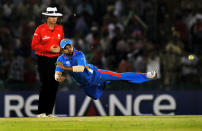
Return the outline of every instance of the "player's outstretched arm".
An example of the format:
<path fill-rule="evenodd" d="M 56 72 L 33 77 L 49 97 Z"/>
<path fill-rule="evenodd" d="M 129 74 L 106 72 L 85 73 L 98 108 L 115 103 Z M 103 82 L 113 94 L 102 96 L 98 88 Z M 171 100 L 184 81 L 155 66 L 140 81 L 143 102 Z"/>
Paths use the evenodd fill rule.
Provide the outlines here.
<path fill-rule="evenodd" d="M 59 65 L 58 66 L 64 70 L 75 72 L 83 72 L 85 67 L 83 66 L 76 66 L 68 67 L 63 65 L 63 63 L 59 62 L 55 64 Z"/>

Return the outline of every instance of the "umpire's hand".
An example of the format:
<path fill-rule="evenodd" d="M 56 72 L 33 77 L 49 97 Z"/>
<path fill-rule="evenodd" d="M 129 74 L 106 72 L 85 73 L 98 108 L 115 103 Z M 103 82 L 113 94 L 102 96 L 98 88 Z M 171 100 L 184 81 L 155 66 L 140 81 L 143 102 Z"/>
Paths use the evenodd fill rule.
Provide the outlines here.
<path fill-rule="evenodd" d="M 57 45 L 52 45 L 50 48 L 50 52 L 55 53 L 60 53 L 60 47 Z"/>

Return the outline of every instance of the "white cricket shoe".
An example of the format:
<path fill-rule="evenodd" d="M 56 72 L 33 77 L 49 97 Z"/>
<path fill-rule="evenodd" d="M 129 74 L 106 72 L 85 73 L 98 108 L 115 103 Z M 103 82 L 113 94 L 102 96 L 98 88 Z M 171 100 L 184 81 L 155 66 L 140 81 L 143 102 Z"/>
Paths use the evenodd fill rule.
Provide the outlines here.
<path fill-rule="evenodd" d="M 155 71 L 150 71 L 152 72 L 147 72 L 147 78 L 152 79 L 156 78 L 157 76 L 157 72 Z"/>
<path fill-rule="evenodd" d="M 48 114 L 47 117 L 58 117 L 52 114 Z"/>
<path fill-rule="evenodd" d="M 47 117 L 45 113 L 40 113 L 42 114 L 39 114 L 35 117 Z"/>

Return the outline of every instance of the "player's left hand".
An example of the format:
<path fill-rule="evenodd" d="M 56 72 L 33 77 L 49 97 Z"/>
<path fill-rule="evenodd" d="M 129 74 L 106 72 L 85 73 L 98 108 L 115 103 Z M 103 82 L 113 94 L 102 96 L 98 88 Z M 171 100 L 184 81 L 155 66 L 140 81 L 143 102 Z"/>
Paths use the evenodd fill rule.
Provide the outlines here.
<path fill-rule="evenodd" d="M 73 73 L 74 72 L 83 72 L 85 68 L 84 66 L 72 66 Z"/>

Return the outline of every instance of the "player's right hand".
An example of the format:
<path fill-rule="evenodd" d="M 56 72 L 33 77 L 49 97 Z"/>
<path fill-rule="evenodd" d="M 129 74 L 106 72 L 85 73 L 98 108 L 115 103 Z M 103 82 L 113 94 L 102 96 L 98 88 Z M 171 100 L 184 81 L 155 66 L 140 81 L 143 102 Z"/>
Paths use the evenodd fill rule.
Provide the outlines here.
<path fill-rule="evenodd" d="M 55 80 L 61 83 L 62 82 L 65 80 L 65 76 L 62 76 L 61 72 L 56 71 L 55 74 Z"/>
<path fill-rule="evenodd" d="M 64 76 L 60 76 L 54 79 L 60 83 L 64 81 L 65 79 L 65 77 Z"/>
<path fill-rule="evenodd" d="M 72 66 L 73 72 L 83 72 L 84 70 L 84 66 Z"/>
<path fill-rule="evenodd" d="M 52 45 L 50 48 L 50 52 L 55 53 L 60 53 L 60 47 L 57 45 Z"/>

